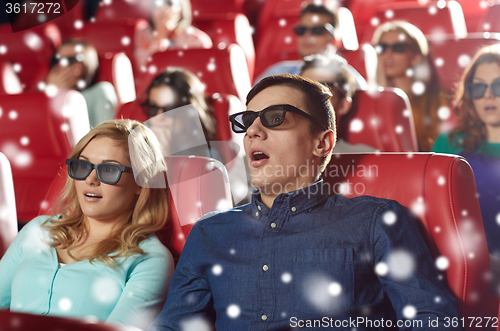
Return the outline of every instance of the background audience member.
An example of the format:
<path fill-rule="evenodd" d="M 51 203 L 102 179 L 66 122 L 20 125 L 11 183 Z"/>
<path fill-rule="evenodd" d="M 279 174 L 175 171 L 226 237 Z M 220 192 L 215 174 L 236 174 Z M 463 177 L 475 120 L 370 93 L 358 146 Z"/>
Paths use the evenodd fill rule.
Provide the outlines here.
<path fill-rule="evenodd" d="M 336 47 L 334 46 L 335 36 L 335 30 L 337 27 L 337 17 L 335 13 L 324 5 L 315 3 L 310 3 L 301 11 L 299 25 L 293 28 L 297 39 L 297 52 L 302 59 L 306 56 L 314 54 L 319 54 L 327 56 L 332 56 L 336 54 Z M 303 60 L 297 60 L 295 61 L 283 61 L 275 64 L 269 68 L 255 80 L 255 83 L 268 76 L 282 74 L 290 74 L 299 75 Z M 357 89 L 366 89 L 366 80 L 352 67 L 347 65 L 348 70 L 356 77 Z M 338 59 L 338 57 L 333 57 L 333 59 Z"/>
<path fill-rule="evenodd" d="M 161 52 L 170 49 L 205 48 L 212 48 L 212 43 L 211 38 L 204 32 L 191 25 L 192 19 L 191 4 L 189 0 L 154 0 L 150 20 L 150 27 L 141 31 L 137 39 L 136 52 L 135 56 L 137 65 L 141 66 L 145 65 L 149 56 L 156 52 Z"/>
<path fill-rule="evenodd" d="M 434 152 L 457 154 L 464 155 L 474 171 L 489 252 L 500 259 L 500 205 L 499 201 L 500 193 L 500 75 L 500 44 L 483 47 L 476 55 L 464 72 L 455 96 L 457 103 L 456 108 L 461 124 L 456 128 L 439 136 L 433 148 Z"/>
<path fill-rule="evenodd" d="M 59 201 L 60 214 L 53 216 L 39 216 L 27 224 L 17 236 L 0 262 L 0 308 L 16 312 L 81 318 L 92 316 L 106 322 L 128 324 L 143 328 L 147 326 L 163 305 L 174 266 L 171 254 L 160 242 L 154 233 L 165 225 L 169 209 L 166 189 L 153 189 L 136 184 L 132 168 L 148 170 L 141 173 L 149 181 L 163 174 L 166 168 L 159 144 L 153 133 L 141 123 L 130 120 L 116 120 L 102 123 L 81 139 L 67 160 L 69 176 Z M 129 141 L 136 153 L 132 159 L 129 153 Z"/>
<path fill-rule="evenodd" d="M 304 58 L 304 64 L 301 69 L 301 76 L 322 83 L 330 88 L 332 92 L 332 96 L 330 100 L 333 106 L 335 112 L 337 127 L 337 133 L 339 132 L 338 128 L 341 124 L 341 118 L 351 110 L 352 104 L 352 98 L 356 90 L 356 77 L 346 68 L 347 63 L 344 59 L 336 55 L 333 57 L 327 57 L 320 55 L 312 55 Z M 375 152 L 375 148 L 362 144 L 354 145 L 350 144 L 340 136 L 337 136 L 337 140 L 332 153 Z"/>
<path fill-rule="evenodd" d="M 174 154 L 180 151 L 184 155 L 186 153 L 205 156 L 211 156 L 210 151 L 205 147 L 207 142 L 215 141 L 215 120 L 212 115 L 212 110 L 206 102 L 203 83 L 193 74 L 186 70 L 178 68 L 169 68 L 154 79 L 149 86 L 147 90 L 147 99 L 142 105 L 143 110 L 149 120 L 150 127 L 157 136 L 162 146 L 165 155 L 169 155 Z M 190 110 L 190 108 L 179 109 L 180 112 L 171 116 L 156 116 L 187 105 L 192 105 L 195 109 L 201 122 L 201 127 L 203 134 L 193 135 L 197 123 L 192 118 L 182 116 L 182 110 Z M 197 137 L 202 137 L 202 142 L 205 146 L 200 146 L 204 151 L 190 149 L 192 141 L 196 142 Z M 175 144 L 175 148 L 172 148 L 172 144 Z"/>
<path fill-rule="evenodd" d="M 57 49 L 52 59 L 51 67 L 46 80 L 46 85 L 53 85 L 60 89 L 74 89 L 80 91 L 86 100 L 89 116 L 90 125 L 93 127 L 104 121 L 113 119 L 115 114 L 115 108 L 118 102 L 115 90 L 112 84 L 108 82 L 101 82 L 95 83 L 99 64 L 98 56 L 96 50 L 93 46 L 82 40 L 73 40 L 64 41 Z"/>
<path fill-rule="evenodd" d="M 438 84 L 436 73 L 429 58 L 429 47 L 425 36 L 416 26 L 404 21 L 390 21 L 381 25 L 375 30 L 372 41 L 378 56 L 378 65 L 376 79 L 379 86 L 386 87 L 396 87 L 402 89 L 408 96 L 412 108 L 418 144 L 420 151 L 430 151 L 440 129 L 440 120 L 437 114 L 439 108 L 443 106 L 448 107 L 450 103 L 448 92 Z"/>

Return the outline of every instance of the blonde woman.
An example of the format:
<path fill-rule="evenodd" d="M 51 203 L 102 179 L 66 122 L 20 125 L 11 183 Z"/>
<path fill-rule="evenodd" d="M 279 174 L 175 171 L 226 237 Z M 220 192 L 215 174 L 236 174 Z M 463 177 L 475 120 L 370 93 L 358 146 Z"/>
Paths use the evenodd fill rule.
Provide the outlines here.
<path fill-rule="evenodd" d="M 439 86 L 436 74 L 429 57 L 429 47 L 426 37 L 416 26 L 404 21 L 390 21 L 381 25 L 375 30 L 372 41 L 378 56 L 378 65 L 376 79 L 378 85 L 384 87 L 394 87 L 402 89 L 408 96 L 412 109 L 418 143 L 420 151 L 430 151 L 436 138 L 440 132 L 440 120 L 438 116 L 438 109 L 443 106 L 449 107 L 451 99 L 446 90 Z"/>
<path fill-rule="evenodd" d="M 18 312 L 79 318 L 90 317 L 104 322 L 125 324 L 145 328 L 161 308 L 166 298 L 167 290 L 174 266 L 171 254 L 160 242 L 154 233 L 165 225 L 168 211 L 168 199 L 166 190 L 139 186 L 136 182 L 143 183 L 150 182 L 153 177 L 162 176 L 166 167 L 158 141 L 152 132 L 139 122 L 128 120 L 112 120 L 100 124 L 79 141 L 67 161 L 69 175 L 58 205 L 60 212 L 54 216 L 40 216 L 34 219 L 22 229 L 0 262 L 0 308 Z M 138 171 L 143 178 L 133 178 Z"/>

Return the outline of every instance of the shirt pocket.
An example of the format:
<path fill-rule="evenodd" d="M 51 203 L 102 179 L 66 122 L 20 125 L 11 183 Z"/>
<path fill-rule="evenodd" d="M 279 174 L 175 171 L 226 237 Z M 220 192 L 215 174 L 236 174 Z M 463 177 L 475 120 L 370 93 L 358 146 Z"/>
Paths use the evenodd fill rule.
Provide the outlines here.
<path fill-rule="evenodd" d="M 297 250 L 295 256 L 293 266 L 293 280 L 296 286 L 295 291 L 295 300 L 294 309 L 299 312 L 310 314 L 315 314 L 327 312 L 337 312 L 348 309 L 353 308 L 354 300 L 354 266 L 353 262 L 354 256 L 352 248 L 337 248 L 333 249 L 315 249 Z"/>

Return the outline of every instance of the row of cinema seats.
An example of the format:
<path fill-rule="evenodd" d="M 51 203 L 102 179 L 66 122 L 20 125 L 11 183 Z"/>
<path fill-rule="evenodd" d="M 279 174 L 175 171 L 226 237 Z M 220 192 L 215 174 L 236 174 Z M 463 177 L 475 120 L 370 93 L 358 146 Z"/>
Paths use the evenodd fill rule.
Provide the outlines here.
<path fill-rule="evenodd" d="M 323 173 L 332 193 L 339 193 L 352 197 L 366 194 L 384 198 L 394 199 L 413 211 L 440 272 L 440 276 L 456 299 L 459 313 L 467 322 L 471 318 L 498 316 L 499 298 L 488 295 L 489 259 L 473 173 L 469 165 L 462 157 L 430 153 L 380 153 L 376 154 L 337 154 Z M 181 252 L 186 238 L 194 222 L 206 212 L 230 208 L 231 202 L 226 172 L 222 164 L 204 157 L 175 156 L 167 158 L 171 209 L 169 217 L 172 226 L 161 231 L 159 236 L 164 244 L 169 247 L 176 258 Z M 57 325 L 59 330 L 75 330 L 70 321 L 31 315 L 0 312 L 0 323 L 2 330 L 29 330 L 32 322 Z M 39 211 L 40 215 L 50 213 L 65 181 L 65 170 L 60 170 L 45 197 L 46 204 Z M 3 231 L 15 225 L 15 219 L 0 218 L 0 235 L 5 247 L 12 239 L 12 232 Z M 0 154 L 0 174 L 6 178 L 10 169 Z M 0 206 L 6 206 L 3 200 L 6 195 L 0 195 Z M 466 330 L 473 330 L 471 326 L 466 323 Z M 11 319 L 18 319 L 14 324 Z"/>
<path fill-rule="evenodd" d="M 14 95 L 0 95 L 0 138 L 0 151 L 7 155 L 12 164 L 17 206 L 17 217 L 22 224 L 34 217 L 52 180 L 70 152 L 75 143 L 87 132 L 89 127 L 87 114 L 81 94 L 75 91 L 65 91 L 53 97 L 41 92 L 33 92 Z M 418 151 L 412 115 L 407 97 L 398 90 L 388 89 L 371 92 L 360 91 L 356 98 L 356 106 L 343 123 L 343 134 L 350 143 L 362 143 L 370 145 L 382 152 L 414 152 Z M 242 135 L 232 133 L 228 119 L 231 114 L 241 111 L 242 107 L 237 97 L 229 94 L 207 93 L 207 100 L 214 110 L 214 115 L 218 123 L 216 138 L 219 141 L 232 141 L 238 145 L 242 154 Z M 140 100 L 124 103 L 117 111 L 116 118 L 128 118 L 144 122 L 146 118 L 140 107 Z M 224 161 L 231 161 L 233 155 L 226 155 Z"/>

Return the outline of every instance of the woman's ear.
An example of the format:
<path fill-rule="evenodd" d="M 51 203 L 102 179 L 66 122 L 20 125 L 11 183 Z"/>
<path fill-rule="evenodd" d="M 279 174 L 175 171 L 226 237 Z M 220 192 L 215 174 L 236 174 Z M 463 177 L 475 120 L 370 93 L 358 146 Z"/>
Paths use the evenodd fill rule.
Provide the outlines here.
<path fill-rule="evenodd" d="M 334 136 L 334 132 L 331 130 L 327 130 L 320 133 L 319 132 L 317 139 L 317 143 L 313 151 L 314 156 L 323 157 L 329 154 L 335 145 Z"/>

